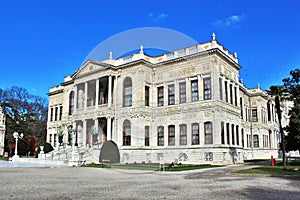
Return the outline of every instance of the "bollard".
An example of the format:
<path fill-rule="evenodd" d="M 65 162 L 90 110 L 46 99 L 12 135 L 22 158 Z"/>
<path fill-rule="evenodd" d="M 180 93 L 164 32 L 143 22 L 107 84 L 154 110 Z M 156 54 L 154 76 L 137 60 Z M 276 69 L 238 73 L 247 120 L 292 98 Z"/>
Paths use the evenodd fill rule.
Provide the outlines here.
<path fill-rule="evenodd" d="M 273 168 L 274 166 L 274 159 L 272 154 L 271 156 L 271 162 Z"/>

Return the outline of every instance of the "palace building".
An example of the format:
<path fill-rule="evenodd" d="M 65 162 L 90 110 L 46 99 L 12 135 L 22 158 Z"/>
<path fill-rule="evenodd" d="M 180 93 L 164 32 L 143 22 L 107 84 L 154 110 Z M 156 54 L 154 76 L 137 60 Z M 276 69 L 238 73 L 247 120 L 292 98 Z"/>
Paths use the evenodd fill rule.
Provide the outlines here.
<path fill-rule="evenodd" d="M 241 162 L 247 159 L 278 157 L 280 139 L 277 116 L 275 114 L 274 99 L 258 87 L 254 89 L 247 88 L 239 79 L 239 70 L 241 70 L 236 53 L 232 54 L 218 42 L 213 34 L 211 41 L 171 52 L 155 57 L 145 54 L 142 45 L 139 53 L 114 60 L 111 52 L 109 58 L 100 62 L 91 60 L 86 61 L 74 74 L 65 77 L 63 83 L 49 89 L 49 112 L 47 130 L 47 141 L 55 147 L 52 157 L 67 152 L 64 159 L 71 159 L 71 152 L 76 148 L 77 153 L 87 162 L 100 162 L 104 160 L 113 160 L 108 150 L 104 150 L 105 143 L 110 143 L 117 156 L 117 162 L 127 163 L 142 162 L 149 163 L 169 162 L 194 163 L 220 163 L 227 164 Z M 283 111 L 283 125 L 288 122 L 288 106 L 284 106 Z"/>

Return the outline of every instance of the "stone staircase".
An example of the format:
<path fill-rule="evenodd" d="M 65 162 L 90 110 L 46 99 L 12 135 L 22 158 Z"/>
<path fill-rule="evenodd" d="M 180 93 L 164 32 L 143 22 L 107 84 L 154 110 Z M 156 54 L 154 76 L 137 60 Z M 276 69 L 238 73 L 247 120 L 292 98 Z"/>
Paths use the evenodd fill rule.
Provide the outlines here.
<path fill-rule="evenodd" d="M 74 155 L 72 146 L 60 147 L 48 153 L 44 154 L 39 154 L 39 159 L 44 159 L 50 161 L 56 161 L 61 160 L 59 161 L 69 162 L 70 167 L 71 166 L 79 166 L 90 163 L 99 163 L 99 157 L 102 145 L 103 144 L 99 144 L 92 147 L 86 146 L 88 147 L 82 146 L 76 146 L 75 148 Z"/>

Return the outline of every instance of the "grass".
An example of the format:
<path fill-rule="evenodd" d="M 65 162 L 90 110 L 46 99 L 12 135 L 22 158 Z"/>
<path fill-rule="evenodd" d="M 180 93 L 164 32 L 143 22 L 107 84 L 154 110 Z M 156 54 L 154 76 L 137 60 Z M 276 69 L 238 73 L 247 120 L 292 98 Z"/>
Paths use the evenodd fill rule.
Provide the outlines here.
<path fill-rule="evenodd" d="M 9 158 L 7 157 L 0 156 L 0 160 L 7 161 L 8 161 Z"/>
<path fill-rule="evenodd" d="M 253 159 L 251 160 L 244 160 L 245 163 L 254 163 L 264 161 L 270 161 L 270 159 Z"/>
<path fill-rule="evenodd" d="M 203 169 L 208 168 L 221 167 L 221 165 L 194 165 L 182 164 L 184 165 L 179 165 L 171 167 L 165 167 L 165 171 L 183 171 L 188 170 Z"/>
<path fill-rule="evenodd" d="M 162 172 L 163 168 L 159 169 L 159 164 L 157 163 L 141 164 L 136 163 L 132 164 L 114 164 L 110 165 L 102 164 L 87 164 L 86 167 L 105 168 L 125 169 L 131 170 L 135 169 L 136 170 L 144 170 L 157 171 L 161 170 Z M 221 167 L 218 165 L 193 165 L 183 164 L 181 165 L 171 166 L 165 165 L 164 167 L 164 171 L 171 171 L 169 172 L 176 171 L 182 171 L 200 169 L 217 167 Z"/>
<path fill-rule="evenodd" d="M 275 176 L 295 176 L 300 177 L 300 160 L 295 160 L 288 164 L 286 169 L 284 169 L 282 163 L 275 165 L 277 166 L 272 167 L 271 165 L 253 168 L 251 169 L 239 170 L 234 172 L 234 173 L 245 174 L 252 174 L 250 175 L 257 174 L 261 174 Z"/>

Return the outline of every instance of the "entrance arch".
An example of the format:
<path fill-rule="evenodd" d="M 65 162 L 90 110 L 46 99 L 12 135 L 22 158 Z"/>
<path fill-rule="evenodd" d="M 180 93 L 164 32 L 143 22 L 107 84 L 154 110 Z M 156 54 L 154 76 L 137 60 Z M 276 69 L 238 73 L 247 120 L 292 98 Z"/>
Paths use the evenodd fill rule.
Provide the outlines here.
<path fill-rule="evenodd" d="M 104 160 L 109 160 L 111 164 L 112 163 L 120 163 L 120 155 L 118 147 L 116 143 L 112 141 L 106 141 L 108 142 L 104 142 L 102 146 L 99 158 L 99 161 L 102 162 Z"/>

